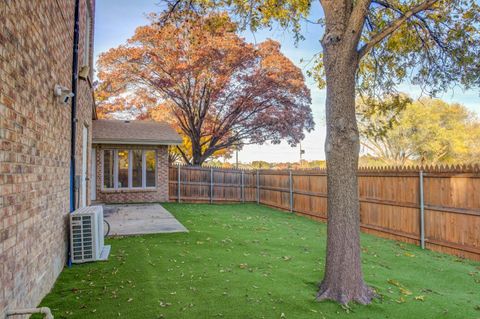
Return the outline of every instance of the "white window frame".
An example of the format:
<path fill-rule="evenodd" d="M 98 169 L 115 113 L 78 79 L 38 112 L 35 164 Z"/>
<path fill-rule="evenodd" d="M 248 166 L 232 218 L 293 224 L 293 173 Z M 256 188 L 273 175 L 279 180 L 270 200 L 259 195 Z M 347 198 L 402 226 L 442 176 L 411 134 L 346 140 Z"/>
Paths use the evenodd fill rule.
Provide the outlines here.
<path fill-rule="evenodd" d="M 118 189 L 118 150 L 113 150 L 113 154 L 114 158 L 113 162 L 114 168 L 113 170 L 114 174 L 114 189 Z"/>
<path fill-rule="evenodd" d="M 149 150 L 145 149 L 128 149 L 129 153 L 129 173 L 128 171 L 129 177 L 129 189 L 139 190 L 144 189 L 150 188 L 154 188 L 157 186 L 153 187 L 146 187 L 146 181 L 145 177 L 146 169 L 146 164 L 144 160 L 146 150 L 147 151 Z M 133 151 L 136 150 L 141 150 L 142 152 L 142 186 L 138 187 L 133 187 L 133 165 L 130 164 L 131 163 L 133 164 Z"/>
<path fill-rule="evenodd" d="M 128 187 L 118 187 L 118 153 L 119 149 L 106 149 L 102 150 L 102 155 L 101 162 L 102 168 L 101 170 L 102 190 L 135 190 L 156 189 L 157 187 L 158 161 L 158 155 L 157 150 L 147 149 L 140 149 L 142 152 L 142 187 L 132 187 L 133 169 L 132 161 L 133 155 L 133 150 L 140 150 L 138 149 L 131 149 L 123 148 L 120 150 L 128 152 Z M 105 151 L 113 151 L 113 163 L 114 167 L 113 171 L 114 175 L 114 188 L 105 188 L 104 179 L 104 159 Z M 154 151 L 155 155 L 155 186 L 146 186 L 146 151 Z"/>
<path fill-rule="evenodd" d="M 115 159 L 117 160 L 115 165 L 116 175 L 115 189 L 123 190 L 126 189 L 130 189 L 131 187 L 131 161 L 130 163 L 131 156 L 131 152 L 129 149 L 124 148 L 115 150 Z M 128 151 L 127 158 L 128 171 L 127 176 L 127 187 L 118 187 L 118 177 L 119 161 L 118 152 L 121 151 Z"/>
<path fill-rule="evenodd" d="M 142 153 L 142 185 L 144 185 L 146 187 L 146 153 L 145 149 Z M 157 160 L 156 156 L 155 155 L 156 162 Z M 156 183 L 155 181 L 155 186 L 153 187 L 156 187 Z M 156 171 L 158 169 L 155 169 L 155 173 Z M 157 166 L 156 164 L 155 167 Z M 156 151 L 155 154 L 156 155 Z M 152 187 L 151 185 L 150 187 Z"/>
<path fill-rule="evenodd" d="M 116 166 L 117 168 L 116 158 L 117 158 L 116 154 L 116 150 L 112 149 L 106 149 L 101 151 L 101 169 L 100 167 L 101 175 L 101 189 L 104 190 L 112 190 L 116 189 L 115 187 L 117 184 L 116 175 L 117 177 Z M 113 166 L 114 164 L 113 171 L 114 178 L 113 182 L 114 186 L 113 188 L 109 188 L 105 187 L 104 178 L 105 167 L 104 165 L 105 161 L 104 159 L 105 151 L 112 151 L 113 161 Z"/>
<path fill-rule="evenodd" d="M 158 154 L 157 150 L 151 149 L 143 149 L 142 156 L 142 184 L 145 188 L 146 189 L 155 189 L 157 188 L 158 174 Z M 146 186 L 146 152 L 149 151 L 154 151 L 155 163 L 155 174 L 154 172 L 155 180 L 154 178 L 155 183 L 154 186 Z"/>

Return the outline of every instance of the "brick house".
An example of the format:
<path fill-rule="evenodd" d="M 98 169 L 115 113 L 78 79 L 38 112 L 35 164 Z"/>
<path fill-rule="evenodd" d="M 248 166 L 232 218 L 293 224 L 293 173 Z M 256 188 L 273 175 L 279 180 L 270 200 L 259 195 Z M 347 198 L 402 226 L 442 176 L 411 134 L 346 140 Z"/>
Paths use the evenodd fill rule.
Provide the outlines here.
<path fill-rule="evenodd" d="M 95 0 L 58 0 L 54 1 L 2 0 L 0 4 L 0 318 L 4 317 L 6 309 L 36 306 L 41 299 L 51 288 L 67 260 L 68 213 L 80 205 L 89 205 L 90 199 L 82 195 L 89 192 L 90 184 L 88 180 L 92 130 L 92 120 L 95 116 L 93 92 L 91 80 L 93 69 L 93 28 Z M 64 103 L 70 90 L 76 95 Z M 56 90 L 56 86 L 63 87 L 66 93 Z"/>
<path fill-rule="evenodd" d="M 147 122 L 96 121 L 95 103 L 91 79 L 93 74 L 93 35 L 95 0 L 54 0 L 43 1 L 21 0 L 0 0 L 0 318 L 4 318 L 7 309 L 35 307 L 51 288 L 68 260 L 68 214 L 78 208 L 90 205 L 92 198 L 104 202 L 148 202 L 168 201 L 168 145 L 181 143 L 180 137 L 167 124 Z M 109 175 L 104 175 L 104 166 L 108 169 Z"/>
<path fill-rule="evenodd" d="M 182 139 L 172 127 L 165 123 L 146 121 L 96 120 L 93 124 L 92 174 L 91 178 L 93 182 L 92 186 L 91 199 L 104 203 L 160 202 L 168 201 L 169 186 L 168 181 L 168 146 L 181 144 Z"/>

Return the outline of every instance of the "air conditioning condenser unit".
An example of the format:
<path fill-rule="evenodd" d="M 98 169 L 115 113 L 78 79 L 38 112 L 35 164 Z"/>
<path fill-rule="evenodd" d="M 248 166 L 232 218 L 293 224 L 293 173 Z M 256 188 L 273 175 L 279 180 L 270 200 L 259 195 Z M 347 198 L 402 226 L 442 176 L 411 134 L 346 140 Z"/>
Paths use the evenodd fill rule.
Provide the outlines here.
<path fill-rule="evenodd" d="M 70 243 L 71 261 L 74 263 L 82 263 L 103 260 L 107 260 L 109 255 L 111 246 L 104 246 L 104 231 L 103 210 L 103 206 L 90 206 L 78 209 L 71 214 L 70 215 Z"/>

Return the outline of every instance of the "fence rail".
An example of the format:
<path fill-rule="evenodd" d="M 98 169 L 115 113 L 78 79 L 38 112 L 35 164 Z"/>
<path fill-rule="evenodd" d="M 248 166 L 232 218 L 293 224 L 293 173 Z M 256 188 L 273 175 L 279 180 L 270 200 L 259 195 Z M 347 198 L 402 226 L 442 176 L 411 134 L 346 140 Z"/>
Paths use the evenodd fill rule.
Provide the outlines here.
<path fill-rule="evenodd" d="M 457 167 L 373 168 L 362 168 L 358 172 L 359 184 L 360 214 L 362 231 L 379 236 L 416 244 L 434 250 L 480 261 L 480 166 L 455 166 Z M 327 194 L 326 171 L 321 169 L 288 171 L 276 170 L 239 170 L 186 166 L 171 166 L 169 170 L 169 191 L 171 201 L 194 202 L 255 202 L 325 221 L 327 217 Z"/>

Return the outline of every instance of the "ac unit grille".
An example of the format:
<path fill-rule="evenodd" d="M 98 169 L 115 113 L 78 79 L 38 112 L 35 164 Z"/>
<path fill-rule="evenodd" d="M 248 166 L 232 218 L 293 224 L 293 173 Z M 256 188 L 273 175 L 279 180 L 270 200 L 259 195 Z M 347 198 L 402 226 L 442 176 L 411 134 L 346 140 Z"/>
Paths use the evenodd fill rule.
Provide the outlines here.
<path fill-rule="evenodd" d="M 81 215 L 79 216 L 72 216 L 72 233 L 73 259 L 86 261 L 92 259 L 94 254 L 93 249 L 93 236 L 92 221 L 93 215 Z"/>

